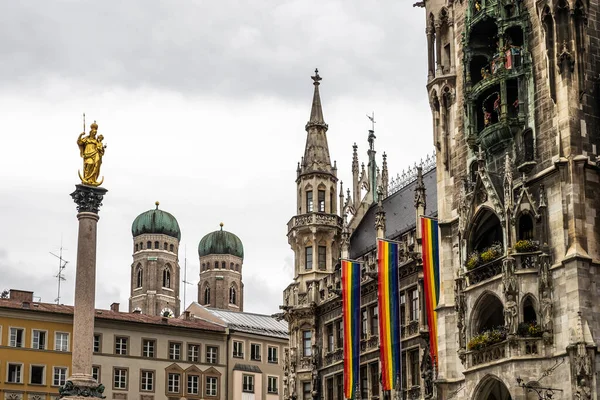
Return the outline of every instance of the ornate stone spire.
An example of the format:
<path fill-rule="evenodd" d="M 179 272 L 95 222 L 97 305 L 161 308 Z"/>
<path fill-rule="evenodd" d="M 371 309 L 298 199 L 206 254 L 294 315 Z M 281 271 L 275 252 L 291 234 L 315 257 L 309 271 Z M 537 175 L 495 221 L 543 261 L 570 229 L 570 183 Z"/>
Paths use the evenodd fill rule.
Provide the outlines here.
<path fill-rule="evenodd" d="M 388 194 L 389 179 L 387 161 L 387 156 L 385 152 L 383 154 L 382 172 L 381 176 L 382 194 L 383 198 L 387 198 Z"/>
<path fill-rule="evenodd" d="M 360 197 L 359 174 L 359 167 L 358 154 L 357 150 L 358 146 L 355 142 L 353 145 L 352 169 L 352 177 L 353 175 L 352 187 L 353 203 L 355 207 L 359 207 Z"/>
<path fill-rule="evenodd" d="M 368 138 L 369 146 L 368 155 L 369 159 L 368 168 L 369 186 L 372 193 L 373 203 L 378 202 L 377 177 L 377 167 L 375 157 L 376 153 L 374 145 L 375 137 L 374 130 L 370 129 Z"/>
<path fill-rule="evenodd" d="M 385 212 L 382 203 L 381 188 L 378 188 L 377 191 L 379 193 L 379 197 L 377 209 L 375 217 L 375 228 L 377 232 L 377 238 L 385 238 L 386 221 Z"/>
<path fill-rule="evenodd" d="M 314 92 L 310 118 L 305 128 L 307 132 L 307 138 L 304 156 L 302 162 L 302 173 L 315 171 L 328 172 L 335 175 L 331 164 L 326 134 L 328 126 L 324 121 L 319 90 L 320 82 L 322 79 L 319 75 L 317 68 L 315 74 L 312 78 L 314 86 Z"/>

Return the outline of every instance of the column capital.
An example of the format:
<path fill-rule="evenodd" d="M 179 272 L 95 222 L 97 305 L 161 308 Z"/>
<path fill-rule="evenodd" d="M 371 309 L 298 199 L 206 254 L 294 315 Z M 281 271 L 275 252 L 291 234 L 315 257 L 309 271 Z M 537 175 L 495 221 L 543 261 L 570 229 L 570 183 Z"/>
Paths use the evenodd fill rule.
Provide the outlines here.
<path fill-rule="evenodd" d="M 107 189 L 85 185 L 77 184 L 76 189 L 71 195 L 77 206 L 78 213 L 89 213 L 98 214 L 103 198 L 107 191 Z"/>

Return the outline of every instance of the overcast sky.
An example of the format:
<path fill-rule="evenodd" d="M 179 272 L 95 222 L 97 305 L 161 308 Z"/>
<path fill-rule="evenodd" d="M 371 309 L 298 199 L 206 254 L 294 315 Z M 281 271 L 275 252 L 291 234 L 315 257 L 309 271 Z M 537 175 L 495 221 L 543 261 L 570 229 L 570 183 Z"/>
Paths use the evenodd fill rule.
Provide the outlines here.
<path fill-rule="evenodd" d="M 317 66 L 322 77 L 321 94 L 332 160 L 337 160 L 339 178 L 350 184 L 352 144 L 358 142 L 360 161 L 366 161 L 368 113 L 375 112 L 378 159 L 385 150 L 393 176 L 432 151 L 431 116 L 426 94 L 426 50 L 423 9 L 412 7 L 413 1 L 327 0 L 111 1 L 4 1 L 0 9 L 0 288 L 31 290 L 45 302 L 53 302 L 57 296 L 57 260 L 49 252 L 58 253 L 62 238 L 64 257 L 69 261 L 61 291 L 61 303 L 73 305 L 78 225 L 75 205 L 70 197 L 81 165 L 76 140 L 82 129 L 82 112 L 86 113 L 87 127 L 95 119 L 108 147 L 102 165 L 106 195 L 99 220 L 96 307 L 106 308 L 114 301 L 127 310 L 132 252 L 131 223 L 138 214 L 154 207 L 155 200 L 178 219 L 182 232 L 180 256 L 182 275 L 187 247 L 187 285 L 186 303 L 196 300 L 199 269 L 197 244 L 204 235 L 219 228 L 220 221 L 244 243 L 245 311 L 277 313 L 284 288 L 293 280 L 293 254 L 286 240 L 286 224 L 295 211 L 295 182 L 297 162 L 303 154 L 313 89 L 310 77 Z"/>

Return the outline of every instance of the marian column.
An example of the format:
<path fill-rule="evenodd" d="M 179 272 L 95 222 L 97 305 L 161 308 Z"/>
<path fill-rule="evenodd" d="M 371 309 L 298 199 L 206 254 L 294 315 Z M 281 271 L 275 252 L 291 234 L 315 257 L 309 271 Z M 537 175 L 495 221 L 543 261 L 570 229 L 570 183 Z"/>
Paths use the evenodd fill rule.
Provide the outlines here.
<path fill-rule="evenodd" d="M 59 389 L 60 397 L 72 399 L 88 397 L 94 397 L 103 398 L 104 386 L 97 383 L 92 376 L 92 363 L 95 305 L 96 259 L 97 230 L 98 214 L 106 189 L 99 187 L 103 180 L 98 180 L 103 155 L 106 147 L 102 142 L 103 135 L 96 136 L 98 126 L 95 121 L 91 126 L 89 135 L 84 137 L 85 133 L 80 134 L 77 143 L 80 149 L 80 154 L 84 161 L 83 175 L 79 173 L 82 184 L 76 185 L 76 189 L 71 195 L 77 206 L 79 223 L 77 257 L 74 318 L 73 322 L 72 367 L 70 377 L 64 386 Z"/>

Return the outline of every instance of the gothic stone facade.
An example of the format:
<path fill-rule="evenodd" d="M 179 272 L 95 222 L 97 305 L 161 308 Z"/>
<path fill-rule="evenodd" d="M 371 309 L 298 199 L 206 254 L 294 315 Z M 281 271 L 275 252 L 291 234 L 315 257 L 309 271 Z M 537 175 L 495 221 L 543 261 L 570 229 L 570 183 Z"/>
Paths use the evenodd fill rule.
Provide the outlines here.
<path fill-rule="evenodd" d="M 294 280 L 284 291 L 284 303 L 279 317 L 288 321 L 290 336 L 289 348 L 284 352 L 284 399 L 315 398 L 343 400 L 343 332 L 342 325 L 339 258 L 357 259 L 364 262 L 361 284 L 362 321 L 360 387 L 362 399 L 384 397 L 380 387 L 377 293 L 376 237 L 388 237 L 402 242 L 400 295 L 402 306 L 403 376 L 402 399 L 417 399 L 431 395 L 433 390 L 433 372 L 425 348 L 428 335 L 422 303 L 422 272 L 416 216 L 425 214 L 426 192 L 432 206 L 429 215 L 436 213 L 436 191 L 435 158 L 429 158 L 429 164 L 415 169 L 389 183 L 385 153 L 381 173 L 377 167 L 375 159 L 374 132 L 369 130 L 368 166 L 359 172 L 357 148 L 355 143 L 352 167 L 353 183 L 345 199 L 340 183 L 339 208 L 341 217 L 336 214 L 336 169 L 331 164 L 325 135 L 327 126 L 323 121 L 319 89 L 320 78 L 317 73 L 313 78 L 316 86 L 310 120 L 307 126 L 307 138 L 305 154 L 299 166 L 297 179 L 298 213 L 288 223 L 288 238 L 295 255 L 295 269 Z M 427 173 L 421 173 L 424 166 Z"/>
<path fill-rule="evenodd" d="M 428 93 L 434 118 L 434 142 L 437 152 L 438 206 L 441 246 L 442 291 L 437 314 L 440 335 L 437 398 L 489 399 L 492 394 L 497 400 L 538 398 L 536 393 L 522 386 L 551 387 L 562 390 L 562 399 L 596 399 L 599 387 L 595 372 L 598 364 L 597 341 L 600 336 L 600 313 L 598 280 L 600 225 L 597 200 L 600 193 L 597 157 L 599 101 L 598 29 L 597 24 L 598 1 L 590 0 L 428 0 L 416 3 L 426 10 L 428 49 Z"/>

